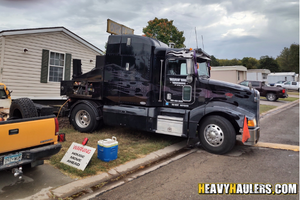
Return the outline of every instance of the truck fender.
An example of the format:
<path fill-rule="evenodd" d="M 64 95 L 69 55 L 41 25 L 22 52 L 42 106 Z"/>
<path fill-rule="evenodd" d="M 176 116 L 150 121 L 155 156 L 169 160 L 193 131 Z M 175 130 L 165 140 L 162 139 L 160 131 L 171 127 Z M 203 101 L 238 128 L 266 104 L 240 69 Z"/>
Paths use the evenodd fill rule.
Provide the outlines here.
<path fill-rule="evenodd" d="M 72 111 L 75 107 L 76 105 L 81 104 L 85 104 L 87 105 L 94 111 L 96 118 L 97 121 L 101 120 L 103 118 L 102 115 L 102 110 L 101 112 L 102 105 L 99 104 L 93 101 L 85 100 L 80 100 L 76 101 L 70 108 L 70 111 L 68 115 L 68 118 L 70 118 L 70 116 L 72 112 Z"/>
<path fill-rule="evenodd" d="M 194 109 L 190 112 L 189 129 L 189 137 L 192 138 L 197 137 L 196 132 L 197 134 L 198 125 L 205 117 L 213 114 L 223 116 L 229 120 L 237 131 L 243 127 L 244 121 L 244 117 L 250 118 L 254 118 L 255 116 L 254 114 L 247 111 L 243 109 L 240 109 L 238 106 L 223 102 L 211 102 L 203 106 L 201 106 L 195 109 Z"/>
<path fill-rule="evenodd" d="M 204 115 L 205 111 L 205 105 L 198 107 L 194 109 L 189 112 L 189 122 L 188 127 L 189 131 L 188 136 L 189 138 L 193 138 L 197 137 L 197 130 L 199 121 L 201 120 Z"/>

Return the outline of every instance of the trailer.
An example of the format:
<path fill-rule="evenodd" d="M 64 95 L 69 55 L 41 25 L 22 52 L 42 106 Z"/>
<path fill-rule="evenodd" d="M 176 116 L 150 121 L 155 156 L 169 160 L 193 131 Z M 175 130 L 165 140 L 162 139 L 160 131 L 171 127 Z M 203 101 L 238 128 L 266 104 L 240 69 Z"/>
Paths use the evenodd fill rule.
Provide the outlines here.
<path fill-rule="evenodd" d="M 272 86 L 279 81 L 298 81 L 298 76 L 299 75 L 294 72 L 280 72 L 278 73 L 272 73 L 268 74 L 267 79 L 268 84 Z"/>

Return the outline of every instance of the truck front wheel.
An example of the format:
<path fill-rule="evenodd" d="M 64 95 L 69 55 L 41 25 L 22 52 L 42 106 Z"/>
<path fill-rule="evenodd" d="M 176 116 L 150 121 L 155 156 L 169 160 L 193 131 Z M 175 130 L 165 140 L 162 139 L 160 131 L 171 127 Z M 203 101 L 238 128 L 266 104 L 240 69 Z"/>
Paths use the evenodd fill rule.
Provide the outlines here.
<path fill-rule="evenodd" d="M 70 120 L 75 129 L 81 132 L 92 132 L 96 129 L 98 125 L 98 121 L 96 119 L 96 115 L 92 108 L 89 106 L 85 104 L 78 104 L 73 108 L 71 113 Z"/>
<path fill-rule="evenodd" d="M 224 154 L 232 150 L 235 145 L 236 139 L 236 135 L 235 130 L 232 124 L 225 118 L 221 116 L 213 115 L 206 117 L 199 127 L 199 132 L 198 134 L 200 142 L 204 149 L 212 153 L 219 154 Z"/>

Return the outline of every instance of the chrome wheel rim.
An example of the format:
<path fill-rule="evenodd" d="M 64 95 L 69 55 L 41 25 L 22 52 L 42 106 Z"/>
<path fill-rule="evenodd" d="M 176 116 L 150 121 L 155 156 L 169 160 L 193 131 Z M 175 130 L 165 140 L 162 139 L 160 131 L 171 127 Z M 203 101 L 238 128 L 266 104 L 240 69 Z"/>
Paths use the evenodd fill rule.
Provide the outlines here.
<path fill-rule="evenodd" d="M 221 128 L 218 126 L 214 124 L 210 124 L 206 126 L 204 130 L 204 137 L 207 143 L 212 146 L 215 147 L 221 146 L 224 141 L 224 134 Z"/>
<path fill-rule="evenodd" d="M 90 115 L 87 111 L 83 110 L 79 110 L 76 114 L 75 119 L 76 124 L 81 128 L 85 128 L 88 127 L 91 121 L 91 119 Z"/>

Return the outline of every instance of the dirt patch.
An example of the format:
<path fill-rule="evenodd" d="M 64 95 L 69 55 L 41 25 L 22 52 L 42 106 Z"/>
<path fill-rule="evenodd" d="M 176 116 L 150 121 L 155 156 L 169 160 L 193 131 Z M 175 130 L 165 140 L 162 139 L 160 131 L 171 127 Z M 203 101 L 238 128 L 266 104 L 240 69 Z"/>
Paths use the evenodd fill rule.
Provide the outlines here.
<path fill-rule="evenodd" d="M 67 117 L 58 117 L 59 127 L 60 129 L 65 128 L 71 128 L 72 126 L 70 123 L 69 118 Z"/>

